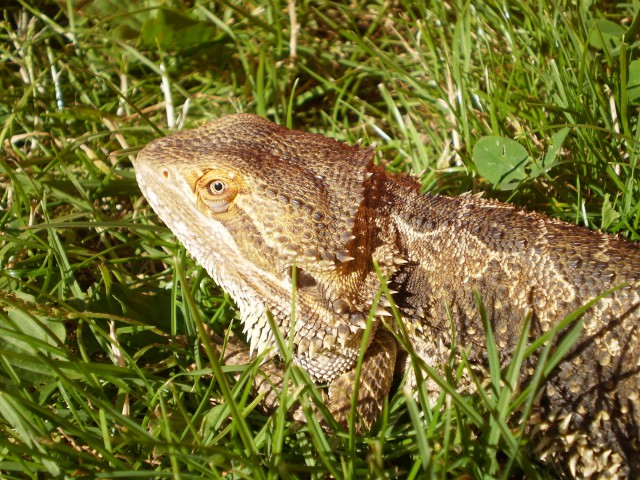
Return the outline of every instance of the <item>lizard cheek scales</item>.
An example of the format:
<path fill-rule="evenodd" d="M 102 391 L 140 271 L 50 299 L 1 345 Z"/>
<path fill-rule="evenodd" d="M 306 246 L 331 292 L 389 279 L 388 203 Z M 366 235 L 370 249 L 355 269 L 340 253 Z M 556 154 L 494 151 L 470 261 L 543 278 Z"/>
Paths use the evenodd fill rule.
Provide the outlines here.
<path fill-rule="evenodd" d="M 369 428 L 380 412 L 398 361 L 398 371 L 412 367 L 405 354 L 396 356 L 398 345 L 388 326 L 410 343 L 425 363 L 435 368 L 448 362 L 453 342 L 470 352 L 467 358 L 479 374 L 488 376 L 485 334 L 472 291 L 481 293 L 498 346 L 502 366 L 506 365 L 517 343 L 525 313 L 534 312 L 530 335 L 537 338 L 574 310 L 611 288 L 626 285 L 594 304 L 585 315 L 581 339 L 548 377 L 529 423 L 529 437 L 539 446 L 535 456 L 560 467 L 572 477 L 600 476 L 638 478 L 640 469 L 640 247 L 617 238 L 581 229 L 513 206 L 468 195 L 453 197 L 420 194 L 420 185 L 412 178 L 392 176 L 372 164 L 373 149 L 353 147 L 319 135 L 289 130 L 254 115 L 230 115 L 200 127 L 151 142 L 140 152 L 135 167 L 139 185 L 157 214 L 237 303 L 251 353 L 276 345 L 267 316 L 268 311 L 286 339 L 294 339 L 293 361 L 307 370 L 315 381 L 328 383 L 328 408 L 343 425 L 351 409 L 356 365 L 368 316 L 373 315 L 363 358 L 356 429 Z M 385 296 L 372 313 L 383 278 L 405 323 L 401 328 L 391 319 Z M 526 385 L 536 369 L 536 355 L 525 361 L 520 381 Z M 291 329 L 292 277 L 296 278 L 296 323 Z M 423 374 L 427 391 L 437 397 L 439 386 Z M 461 378 L 459 387 L 473 392 L 473 380 Z"/>

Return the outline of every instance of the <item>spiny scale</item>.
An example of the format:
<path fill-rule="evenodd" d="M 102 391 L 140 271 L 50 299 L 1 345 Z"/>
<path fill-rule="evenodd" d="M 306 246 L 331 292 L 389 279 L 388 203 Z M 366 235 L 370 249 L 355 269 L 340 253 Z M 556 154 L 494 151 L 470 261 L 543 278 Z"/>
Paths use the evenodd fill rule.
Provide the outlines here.
<path fill-rule="evenodd" d="M 366 321 L 381 286 L 376 265 L 392 287 L 394 302 L 406 320 L 409 339 L 417 353 L 432 366 L 444 365 L 452 342 L 449 315 L 453 316 L 457 345 L 469 353 L 469 360 L 480 375 L 487 375 L 484 330 L 472 292 L 480 293 L 491 321 L 502 363 L 506 364 L 516 344 L 526 313 L 532 312 L 532 336 L 540 336 L 570 312 L 613 287 L 622 287 L 598 302 L 585 314 L 583 335 L 547 379 L 531 420 L 530 434 L 536 456 L 569 477 L 608 476 L 618 478 L 640 478 L 640 342 L 640 247 L 621 239 L 586 230 L 508 205 L 467 194 L 456 198 L 419 194 L 419 185 L 413 178 L 392 176 L 372 165 L 373 149 L 350 146 L 319 135 L 289 130 L 252 115 L 231 115 L 198 128 L 153 141 L 140 152 L 135 166 L 138 183 L 153 208 L 221 287 L 227 290 L 237 303 L 252 352 L 234 341 L 226 358 L 231 362 L 247 361 L 251 353 L 275 345 L 265 314 L 269 310 L 286 338 L 294 336 L 294 358 L 316 381 L 329 383 L 328 408 L 343 424 L 350 409 L 355 367 Z M 358 398 L 359 430 L 369 429 L 380 412 L 398 361 L 396 341 L 383 324 L 390 313 L 384 301 L 375 312 L 364 361 Z M 291 332 L 292 266 L 297 266 L 296 328 Z M 535 357 L 523 366 L 521 382 L 525 385 L 536 366 Z M 274 359 L 264 365 L 276 381 L 282 377 Z M 265 396 L 266 406 L 275 404 L 274 396 Z M 429 391 L 438 387 L 425 376 Z M 263 382 L 255 387 L 264 393 Z"/>

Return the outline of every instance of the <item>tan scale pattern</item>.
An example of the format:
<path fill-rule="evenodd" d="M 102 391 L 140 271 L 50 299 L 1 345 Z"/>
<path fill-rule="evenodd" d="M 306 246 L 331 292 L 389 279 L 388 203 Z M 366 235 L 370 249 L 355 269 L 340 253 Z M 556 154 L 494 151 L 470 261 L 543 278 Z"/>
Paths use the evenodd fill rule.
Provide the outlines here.
<path fill-rule="evenodd" d="M 286 339 L 293 336 L 295 362 L 307 370 L 315 381 L 329 383 L 327 403 L 338 421 L 345 423 L 353 392 L 354 373 L 365 322 L 380 286 L 373 262 L 378 262 L 403 316 L 414 348 L 427 364 L 437 366 L 447 361 L 451 337 L 447 308 L 453 313 L 458 345 L 471 351 L 470 358 L 480 374 L 486 371 L 485 338 L 472 291 L 480 292 L 492 323 L 502 360 L 507 363 L 520 333 L 519 326 L 527 311 L 533 312 L 533 338 L 543 334 L 567 314 L 612 287 L 623 286 L 586 312 L 582 337 L 548 378 L 528 432 L 536 445 L 532 454 L 567 476 L 577 478 L 640 478 L 640 336 L 640 246 L 620 239 L 587 230 L 509 205 L 468 195 L 453 198 L 419 194 L 419 185 L 413 178 L 392 176 L 372 165 L 373 149 L 353 147 L 319 135 L 289 130 L 252 115 L 231 115 L 204 126 L 150 142 L 139 154 L 135 167 L 139 185 L 154 210 L 216 281 L 236 300 L 249 346 L 233 339 L 224 358 L 230 363 L 245 363 L 257 352 L 276 345 L 265 314 L 270 311 Z M 384 303 L 375 313 L 364 360 L 357 400 L 361 431 L 371 427 L 380 412 L 395 371 L 401 370 L 407 355 L 396 355 L 398 344 L 385 325 Z M 274 406 L 273 388 L 281 387 L 277 359 L 271 359 L 263 366 L 272 382 L 257 379 L 256 390 L 266 393 L 266 406 Z M 296 323 L 291 329 L 292 267 L 297 265 Z M 525 369 L 524 383 L 535 368 L 535 358 Z"/>

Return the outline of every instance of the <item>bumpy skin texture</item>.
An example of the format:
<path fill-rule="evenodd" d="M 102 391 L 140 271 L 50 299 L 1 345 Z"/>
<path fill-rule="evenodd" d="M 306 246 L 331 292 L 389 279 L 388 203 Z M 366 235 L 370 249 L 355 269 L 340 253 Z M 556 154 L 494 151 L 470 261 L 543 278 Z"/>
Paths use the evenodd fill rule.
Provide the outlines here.
<path fill-rule="evenodd" d="M 265 312 L 270 311 L 286 339 L 293 335 L 295 362 L 307 370 L 315 381 L 329 383 L 329 409 L 343 423 L 348 412 L 354 372 L 367 316 L 380 288 L 375 261 L 388 282 L 415 350 L 428 365 L 439 366 L 448 360 L 451 330 L 447 309 L 453 314 L 458 346 L 470 350 L 470 359 L 482 371 L 486 359 L 484 331 L 473 296 L 474 289 L 484 300 L 503 361 L 509 361 L 527 311 L 533 314 L 532 338 L 543 334 L 567 314 L 613 287 L 622 287 L 596 303 L 585 315 L 582 337 L 547 379 L 530 433 L 538 443 L 537 456 L 576 478 L 603 476 L 640 477 L 640 246 L 614 237 L 587 230 L 509 205 L 466 195 L 454 198 L 419 194 L 419 185 L 413 178 L 392 176 L 372 164 L 373 149 L 353 147 L 319 135 L 289 130 L 252 115 L 230 115 L 204 126 L 150 142 L 139 154 L 135 167 L 139 185 L 154 210 L 216 281 L 233 297 L 239 308 L 249 349 L 234 342 L 227 355 L 228 361 L 246 360 L 250 354 L 276 345 Z M 397 355 L 398 343 L 383 324 L 388 313 L 380 307 L 374 317 L 365 356 L 358 402 L 363 429 L 371 426 L 379 413 L 398 362 L 407 356 Z M 292 265 L 297 267 L 296 324 L 291 328 Z"/>

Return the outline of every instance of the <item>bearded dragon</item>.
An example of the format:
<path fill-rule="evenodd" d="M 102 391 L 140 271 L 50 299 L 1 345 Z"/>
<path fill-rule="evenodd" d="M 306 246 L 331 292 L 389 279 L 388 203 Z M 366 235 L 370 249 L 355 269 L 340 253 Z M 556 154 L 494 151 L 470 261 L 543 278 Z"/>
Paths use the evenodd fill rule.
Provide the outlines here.
<path fill-rule="evenodd" d="M 387 328 L 389 309 L 382 303 L 372 312 L 382 285 L 388 288 L 413 348 L 428 366 L 446 364 L 454 330 L 458 345 L 469 350 L 469 362 L 481 367 L 486 361 L 486 339 L 474 293 L 482 297 L 502 361 L 507 362 L 518 340 L 523 319 L 530 313 L 532 338 L 546 333 L 570 312 L 612 289 L 589 308 L 577 343 L 547 377 L 536 412 L 540 459 L 557 464 L 569 477 L 640 477 L 640 246 L 617 237 L 591 231 L 510 205 L 469 195 L 455 197 L 421 194 L 419 182 L 408 176 L 393 176 L 373 164 L 374 149 L 348 145 L 322 135 L 290 130 L 253 115 L 237 114 L 156 140 L 141 150 L 134 165 L 138 182 L 151 207 L 221 288 L 227 291 L 237 304 L 249 346 L 233 346 L 243 359 L 277 345 L 268 320 L 269 312 L 283 336 L 294 344 L 293 361 L 308 372 L 314 381 L 328 384 L 328 409 L 343 424 L 349 411 L 355 370 L 369 313 L 373 315 L 368 332 L 357 402 L 362 428 L 369 428 L 378 416 L 400 362 L 407 362 L 395 334 Z M 296 291 L 296 322 L 291 322 L 292 289 Z"/>

